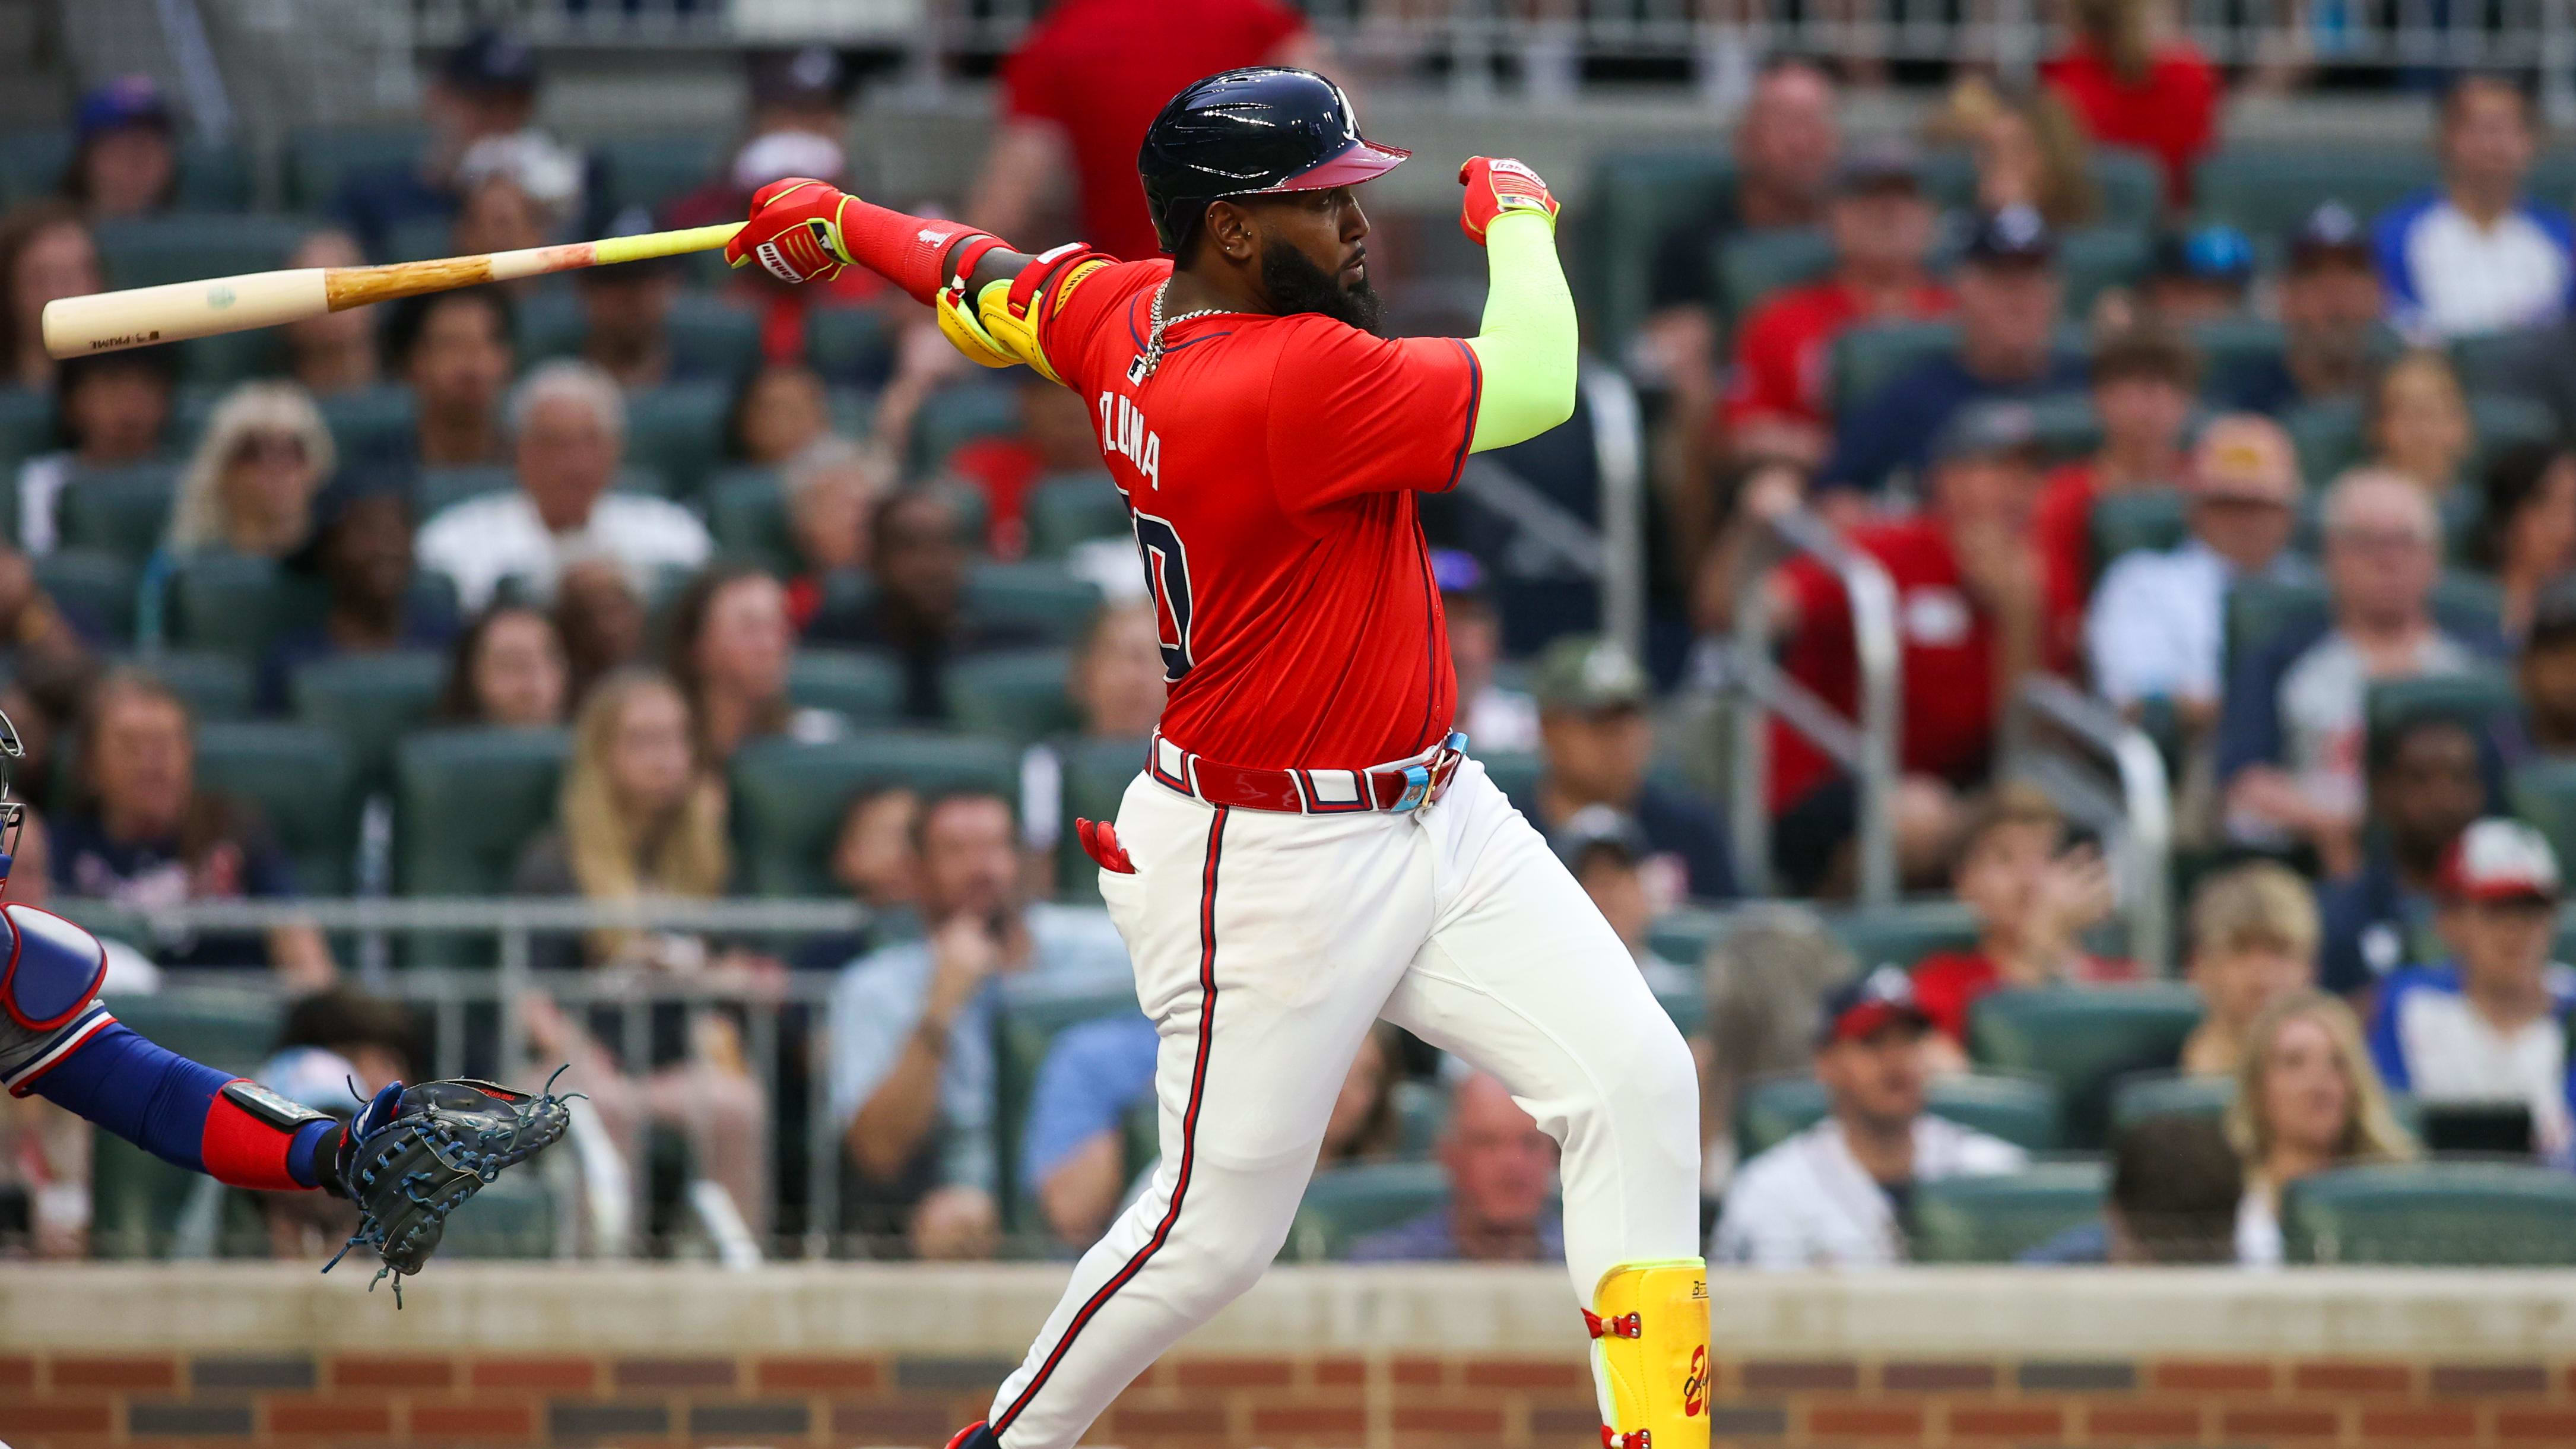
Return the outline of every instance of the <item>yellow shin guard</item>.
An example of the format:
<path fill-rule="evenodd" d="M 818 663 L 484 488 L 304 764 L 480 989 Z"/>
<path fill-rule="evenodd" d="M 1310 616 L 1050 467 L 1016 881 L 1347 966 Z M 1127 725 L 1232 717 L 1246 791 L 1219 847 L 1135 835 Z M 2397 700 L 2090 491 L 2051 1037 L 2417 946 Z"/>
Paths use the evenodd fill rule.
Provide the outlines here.
<path fill-rule="evenodd" d="M 1710 1372 L 1707 1273 L 1702 1258 L 1623 1264 L 1605 1272 L 1595 1292 L 1595 1309 L 1584 1314 L 1594 1340 L 1594 1367 L 1604 1411 L 1603 1442 L 1607 1449 L 1706 1449 L 1710 1441 L 1708 1402 Z"/>

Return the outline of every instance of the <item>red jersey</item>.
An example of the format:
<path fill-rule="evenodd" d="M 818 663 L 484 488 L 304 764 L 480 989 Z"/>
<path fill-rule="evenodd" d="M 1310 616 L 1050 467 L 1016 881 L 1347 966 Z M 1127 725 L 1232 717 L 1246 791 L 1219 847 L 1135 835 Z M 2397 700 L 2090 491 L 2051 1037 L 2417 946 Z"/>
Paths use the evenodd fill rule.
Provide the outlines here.
<path fill-rule="evenodd" d="M 1992 959 L 1976 951 L 1934 953 L 1918 962 L 1911 973 L 1916 1001 L 1938 1030 L 1956 1041 L 1965 1043 L 1969 1010 L 1978 999 L 2008 985 Z M 2071 980 L 2086 984 L 2135 982 L 2140 975 L 2133 961 L 2084 956 Z"/>
<path fill-rule="evenodd" d="M 1415 755 L 1446 737 L 1457 706 L 1444 620 L 1413 493 L 1454 487 L 1473 432 L 1481 376 L 1473 351 L 1459 338 L 1380 339 L 1322 315 L 1213 314 L 1172 324 L 1158 370 L 1137 382 L 1154 292 L 1172 270 L 1160 260 L 1104 266 L 1042 304 L 1039 344 L 1058 375 L 1090 404 L 1095 432 L 1114 482 L 1126 499 L 1159 616 L 1169 690 L 1161 728 L 1177 745 L 1223 763 L 1259 768 L 1363 768 Z"/>
<path fill-rule="evenodd" d="M 2186 207 L 2191 197 L 2192 167 L 2212 147 L 2221 87 L 2216 69 L 2187 41 L 2176 40 L 2160 49 L 2137 82 L 2126 80 L 2084 40 L 2078 39 L 2065 54 L 2042 65 L 2042 79 L 2066 101 L 2096 142 L 2134 148 L 2154 155 L 2164 170 L 2164 204 L 2177 211 Z"/>
<path fill-rule="evenodd" d="M 1781 417 L 1821 427 L 1830 425 L 1831 349 L 1839 334 L 1867 315 L 1862 294 L 1833 278 L 1780 292 L 1759 305 L 1747 318 L 1738 336 L 1719 420 L 1731 429 L 1755 417 Z M 1947 315 L 1953 304 L 1949 291 L 1928 280 L 1908 291 L 1902 308 L 1887 320 L 1932 319 Z"/>
<path fill-rule="evenodd" d="M 1007 119 L 1046 121 L 1060 128 L 1069 142 L 1078 191 L 1079 234 L 1091 247 L 1128 260 L 1151 259 L 1161 254 L 1137 171 L 1137 154 L 1148 125 L 1168 100 L 1189 83 L 1217 72 L 1267 61 L 1307 27 L 1300 13 L 1274 0 L 1060 0 L 1001 66 L 1002 112 Z"/>
<path fill-rule="evenodd" d="M 1936 519 L 1916 518 L 1853 529 L 1845 541 L 1876 559 L 1888 573 L 1895 592 L 1901 678 L 1899 768 L 1957 780 L 1979 772 L 1992 746 L 1994 725 L 1996 629 L 1992 618 L 1967 589 L 1947 532 Z M 1781 572 L 1799 621 L 1784 653 L 1784 670 L 1848 718 L 1856 715 L 1859 677 L 1848 596 L 1835 575 L 1811 558 L 1800 557 Z M 1792 804 L 1836 770 L 1830 759 L 1784 723 L 1775 721 L 1772 742 L 1772 800 L 1776 807 Z M 2048 589 L 2042 637 L 2051 663 L 2057 640 L 2074 637 L 2074 619 L 2057 590 Z"/>
<path fill-rule="evenodd" d="M 2052 660 L 2069 661 L 2080 655 L 2081 617 L 2094 567 L 2091 551 L 2091 510 L 2101 491 L 2097 466 L 2087 459 L 2064 464 L 2047 477 L 2033 511 L 2032 538 L 2040 553 L 2052 617 L 2062 629 L 2047 640 Z"/>

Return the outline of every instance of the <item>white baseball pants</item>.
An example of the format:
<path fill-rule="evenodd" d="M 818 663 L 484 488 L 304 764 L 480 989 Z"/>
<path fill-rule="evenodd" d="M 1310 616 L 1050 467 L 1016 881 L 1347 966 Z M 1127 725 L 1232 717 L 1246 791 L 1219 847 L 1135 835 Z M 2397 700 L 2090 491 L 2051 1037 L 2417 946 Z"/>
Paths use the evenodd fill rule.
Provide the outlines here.
<path fill-rule="evenodd" d="M 1567 1265 L 1577 1304 L 1588 1305 L 1602 1273 L 1620 1263 L 1696 1256 L 1699 1170 L 1698 1096 L 1690 1053 L 1619 940 L 1540 836 L 1471 758 L 1429 812 L 1302 815 L 1209 806 L 1141 775 L 1126 791 L 1115 827 L 1137 873 L 1102 873 L 1102 893 L 1133 957 L 1142 1008 L 1158 1027 L 1161 1164 L 1148 1187 L 1077 1264 L 1066 1292 L 1023 1363 L 1000 1388 L 988 1422 L 1008 1449 L 1070 1449 L 1115 1396 L 1177 1339 L 1257 1281 L 1285 1241 L 1347 1068 L 1370 1025 L 1380 1016 L 1496 1075 L 1560 1146 Z M 1568 1306 L 1569 1349 L 1581 1322 Z"/>

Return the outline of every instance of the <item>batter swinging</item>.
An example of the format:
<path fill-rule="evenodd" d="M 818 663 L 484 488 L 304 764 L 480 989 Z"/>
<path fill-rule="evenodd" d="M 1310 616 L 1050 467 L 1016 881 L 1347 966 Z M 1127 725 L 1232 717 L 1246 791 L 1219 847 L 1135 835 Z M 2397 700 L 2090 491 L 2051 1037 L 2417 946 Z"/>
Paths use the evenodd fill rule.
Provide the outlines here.
<path fill-rule="evenodd" d="M 1125 793 L 1115 822 L 1079 825 L 1162 1043 L 1157 1074 L 1162 1161 L 1150 1186 L 1087 1254 L 1026 1360 L 951 1449 L 1070 1449 L 1117 1393 L 1175 1340 L 1255 1282 L 1286 1239 L 1348 1061 L 1380 1016 L 1498 1076 L 1560 1147 L 1568 1266 L 1592 1336 L 1605 1444 L 1617 1449 L 1699 1449 L 1706 1445 L 1706 1272 L 1696 1253 L 1698 1134 L 1692 1059 L 1611 928 L 1449 728 L 1457 705 L 1443 618 L 1412 495 L 1454 486 L 1465 455 L 1532 438 L 1572 415 L 1576 318 L 1552 242 L 1556 204 L 1537 175 L 1513 160 L 1470 159 L 1462 226 L 1487 249 L 1492 288 L 1476 338 L 1382 340 L 1364 258 L 1369 225 L 1352 190 L 1408 154 L 1364 141 L 1338 88 L 1308 71 L 1261 67 L 1213 75 L 1175 96 L 1148 130 L 1139 165 L 1167 261 L 1121 263 L 1074 246 L 1032 257 L 956 223 L 900 215 L 803 179 L 765 188 L 727 256 L 797 282 L 866 264 L 934 306 L 945 334 L 979 364 L 1027 364 L 1090 401 L 1104 458 L 1126 502 L 1161 623 L 1169 699 L 1145 769 Z"/>

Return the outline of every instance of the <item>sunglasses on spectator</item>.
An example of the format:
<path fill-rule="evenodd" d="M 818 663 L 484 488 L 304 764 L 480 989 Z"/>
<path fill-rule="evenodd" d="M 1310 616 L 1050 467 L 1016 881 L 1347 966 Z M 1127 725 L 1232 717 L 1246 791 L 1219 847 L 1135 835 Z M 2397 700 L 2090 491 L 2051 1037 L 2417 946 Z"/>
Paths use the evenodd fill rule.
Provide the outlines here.
<path fill-rule="evenodd" d="M 288 433 L 250 433 L 239 440 L 231 452 L 231 462 L 238 463 L 257 461 L 302 462 L 306 455 L 304 444 L 300 438 Z"/>

